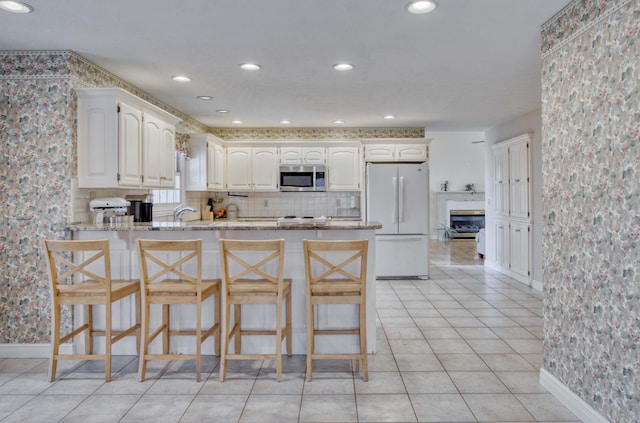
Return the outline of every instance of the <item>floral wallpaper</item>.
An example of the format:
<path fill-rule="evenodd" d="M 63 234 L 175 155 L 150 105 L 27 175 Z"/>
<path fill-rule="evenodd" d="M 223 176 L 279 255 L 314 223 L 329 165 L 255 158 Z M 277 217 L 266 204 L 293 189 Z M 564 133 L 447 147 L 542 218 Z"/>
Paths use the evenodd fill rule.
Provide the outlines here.
<path fill-rule="evenodd" d="M 542 73 L 543 165 L 543 200 L 544 336 L 543 367 L 597 411 L 612 422 L 631 422 L 640 419 L 640 59 L 640 0 L 607 1 L 575 0 L 543 28 L 543 51 L 554 45 L 543 57 Z"/>
<path fill-rule="evenodd" d="M 42 56 L 41 67 L 25 67 L 24 70 L 37 79 L 5 78 L 8 69 L 4 67 L 0 83 L 0 131 L 2 138 L 0 145 L 0 202 L 3 206 L 3 221 L 0 229 L 0 343 L 29 343 L 48 342 L 49 336 L 50 306 L 47 268 L 41 251 L 43 238 L 59 238 L 62 234 L 52 231 L 53 225 L 66 220 L 69 214 L 71 169 L 75 169 L 75 155 L 73 129 L 74 117 L 72 113 L 74 100 L 69 79 L 58 75 L 43 76 L 46 72 L 64 70 L 57 57 Z M 65 326 L 70 323 L 66 314 Z"/>

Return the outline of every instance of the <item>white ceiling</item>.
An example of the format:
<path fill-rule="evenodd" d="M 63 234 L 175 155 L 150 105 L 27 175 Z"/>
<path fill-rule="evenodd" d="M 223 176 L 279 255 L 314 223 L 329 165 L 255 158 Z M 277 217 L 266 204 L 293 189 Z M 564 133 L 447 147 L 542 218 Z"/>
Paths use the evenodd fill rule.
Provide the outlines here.
<path fill-rule="evenodd" d="M 410 15 L 404 7 L 408 0 L 133 0 L 88 1 L 84 0 L 26 0 L 35 10 L 29 15 L 15 15 L 0 10 L 0 50 L 73 50 L 162 101 L 211 127 L 232 127 L 231 120 L 241 119 L 244 127 L 283 127 L 279 120 L 289 119 L 294 127 L 331 127 L 336 119 L 344 120 L 347 127 L 392 127 L 425 126 L 429 130 L 483 130 L 540 107 L 540 26 L 567 4 L 569 0 L 439 0 L 440 7 L 430 15 Z M 331 65 L 340 62 L 351 62 L 357 67 L 351 72 L 336 72 Z M 264 67 L 255 73 L 240 70 L 239 63 L 256 62 Z M 192 83 L 180 84 L 169 79 L 178 73 L 192 77 Z M 212 95 L 213 101 L 197 100 L 197 95 Z M 394 121 L 381 119 L 385 114 L 398 115 Z M 222 108 L 232 110 L 227 116 L 214 112 Z"/>

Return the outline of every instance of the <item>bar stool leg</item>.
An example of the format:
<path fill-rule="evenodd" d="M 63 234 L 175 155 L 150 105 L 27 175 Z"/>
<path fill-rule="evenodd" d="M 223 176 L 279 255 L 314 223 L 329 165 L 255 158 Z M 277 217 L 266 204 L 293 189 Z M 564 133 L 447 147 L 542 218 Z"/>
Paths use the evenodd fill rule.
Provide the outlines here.
<path fill-rule="evenodd" d="M 226 376 L 227 363 L 228 347 L 230 339 L 230 335 L 229 331 L 230 327 L 230 304 L 225 300 L 223 300 L 223 313 L 221 333 L 222 337 L 220 368 L 219 380 L 222 382 L 225 380 Z"/>
<path fill-rule="evenodd" d="M 60 305 L 54 305 L 52 312 L 53 313 L 52 320 L 52 344 L 49 375 L 50 382 L 54 382 L 57 368 L 57 356 L 59 355 L 60 335 L 61 326 L 60 321 Z"/>
<path fill-rule="evenodd" d="M 139 375 L 140 381 L 144 381 L 146 374 L 146 358 L 148 353 L 149 335 L 149 327 L 148 327 L 150 319 L 150 305 L 143 300 L 142 308 L 141 329 L 141 343 L 139 357 Z"/>
<path fill-rule="evenodd" d="M 366 312 L 365 307 L 362 303 L 359 305 L 360 325 L 359 331 L 360 339 L 360 347 L 362 371 L 363 379 L 365 382 L 368 381 L 368 359 L 367 348 L 366 325 Z"/>
<path fill-rule="evenodd" d="M 292 314 L 291 305 L 291 298 L 292 296 L 290 290 L 286 300 L 286 333 L 287 353 L 288 357 L 292 357 L 292 329 L 291 318 Z"/>

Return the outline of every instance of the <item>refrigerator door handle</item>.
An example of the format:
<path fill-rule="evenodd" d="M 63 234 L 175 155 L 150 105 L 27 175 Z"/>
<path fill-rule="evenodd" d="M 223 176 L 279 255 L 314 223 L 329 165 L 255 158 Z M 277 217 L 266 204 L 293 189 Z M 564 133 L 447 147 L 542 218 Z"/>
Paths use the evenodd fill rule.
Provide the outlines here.
<path fill-rule="evenodd" d="M 398 196 L 398 186 L 397 179 L 396 177 L 392 177 L 393 190 L 394 194 L 394 198 L 392 204 L 393 209 L 392 210 L 392 223 L 397 223 L 397 217 L 396 213 L 397 207 L 396 203 Z"/>
<path fill-rule="evenodd" d="M 398 198 L 399 206 L 399 222 L 404 222 L 404 190 L 405 182 L 404 177 L 401 176 L 399 179 L 399 194 L 397 198 Z"/>

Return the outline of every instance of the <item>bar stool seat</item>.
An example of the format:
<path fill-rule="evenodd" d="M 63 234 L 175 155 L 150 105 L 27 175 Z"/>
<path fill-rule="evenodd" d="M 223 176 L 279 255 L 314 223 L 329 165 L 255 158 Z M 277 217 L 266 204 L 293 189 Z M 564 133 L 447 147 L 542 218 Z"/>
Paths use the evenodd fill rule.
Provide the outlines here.
<path fill-rule="evenodd" d="M 368 363 L 366 329 L 366 277 L 368 240 L 303 240 L 307 293 L 307 380 L 312 381 L 313 359 L 355 359 L 361 362 L 363 380 L 368 381 Z M 318 328 L 314 319 L 314 306 L 330 304 L 353 304 L 358 305 L 358 314 L 359 326 L 355 328 L 333 329 L 326 329 Z M 315 352 L 315 338 L 319 335 L 358 335 L 360 349 L 359 353 L 329 353 L 321 354 Z"/>
<path fill-rule="evenodd" d="M 142 382 L 145 378 L 147 361 L 152 359 L 167 360 L 196 360 L 196 382 L 201 380 L 201 344 L 210 337 L 214 337 L 214 350 L 216 355 L 220 355 L 220 279 L 202 280 L 202 240 L 152 240 L 138 239 L 138 247 L 140 259 L 142 296 L 142 337 L 140 349 L 139 376 Z M 196 306 L 195 329 L 171 329 L 170 306 L 177 304 L 191 304 Z M 169 353 L 170 336 L 195 336 L 195 354 Z M 213 325 L 208 328 L 202 328 L 203 301 L 213 296 L 214 307 L 213 314 Z M 153 304 L 162 305 L 162 323 L 150 335 L 150 311 Z M 149 354 L 149 344 L 162 333 L 162 354 Z M 167 257 L 163 261 L 160 256 Z"/>
<path fill-rule="evenodd" d="M 140 312 L 139 303 L 140 285 L 138 280 L 112 280 L 111 275 L 110 250 L 109 240 L 86 241 L 72 240 L 44 240 L 49 270 L 52 302 L 52 348 L 49 373 L 50 382 L 55 380 L 58 360 L 105 360 L 105 379 L 108 383 L 111 379 L 111 355 L 112 345 L 127 336 L 136 335 L 136 347 L 139 347 L 140 331 Z M 122 330 L 112 330 L 112 307 L 114 303 L 130 296 L 134 296 L 136 314 L 135 321 L 130 327 Z M 63 336 L 61 332 L 61 310 L 63 305 L 84 305 L 84 323 Z M 82 333 L 85 335 L 85 354 L 60 354 L 59 349 L 61 344 Z M 105 305 L 105 328 L 98 330 L 93 326 L 93 305 Z M 105 336 L 105 354 L 93 354 L 93 336 Z"/>
<path fill-rule="evenodd" d="M 291 325 L 291 279 L 283 279 L 284 267 L 284 240 L 238 240 L 220 239 L 220 246 L 223 274 L 223 317 L 222 348 L 220 368 L 220 382 L 225 380 L 228 360 L 243 360 L 272 359 L 276 361 L 277 380 L 281 381 L 282 367 L 282 341 L 286 340 L 287 355 L 292 355 Z M 275 329 L 243 329 L 241 318 L 243 306 L 253 304 L 275 304 L 276 322 Z M 252 354 L 242 353 L 242 335 L 275 335 L 275 353 L 261 354 Z M 234 342 L 234 353 L 229 353 L 229 345 L 233 338 Z M 234 321 L 231 327 L 231 304 L 234 308 Z M 285 306 L 285 323 L 281 322 Z"/>

